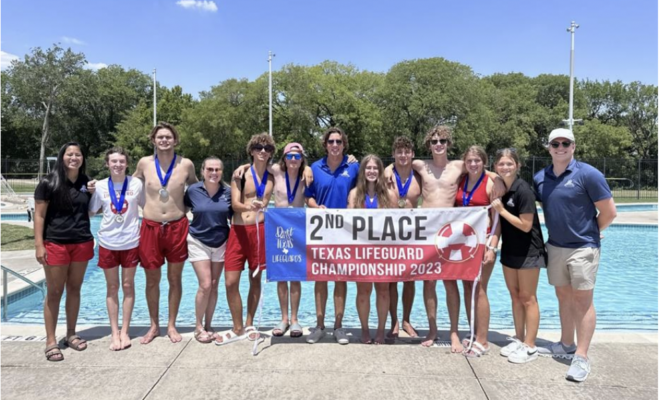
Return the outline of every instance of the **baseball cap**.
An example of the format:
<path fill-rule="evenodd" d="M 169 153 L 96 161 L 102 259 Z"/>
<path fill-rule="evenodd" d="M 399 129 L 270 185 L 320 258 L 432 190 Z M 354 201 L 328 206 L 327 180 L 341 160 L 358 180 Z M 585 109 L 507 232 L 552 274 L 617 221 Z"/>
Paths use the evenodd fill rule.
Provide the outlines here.
<path fill-rule="evenodd" d="M 557 128 L 559 129 L 554 129 L 550 134 L 548 140 L 548 142 L 550 142 L 557 138 L 564 138 L 568 139 L 573 142 L 575 142 L 575 139 L 572 131 L 568 129 L 564 128 Z"/>
<path fill-rule="evenodd" d="M 298 150 L 304 155 L 302 156 L 306 156 L 304 149 L 302 145 L 296 142 L 293 142 L 286 145 L 284 150 L 284 154 L 288 154 L 290 151 L 294 150 Z"/>

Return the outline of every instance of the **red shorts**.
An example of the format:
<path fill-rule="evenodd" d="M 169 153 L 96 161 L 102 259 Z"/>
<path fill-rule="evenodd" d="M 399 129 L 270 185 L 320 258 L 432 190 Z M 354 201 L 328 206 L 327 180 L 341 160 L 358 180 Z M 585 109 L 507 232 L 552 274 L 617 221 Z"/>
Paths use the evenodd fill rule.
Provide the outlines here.
<path fill-rule="evenodd" d="M 258 237 L 257 234 L 257 227 L 254 225 L 232 225 L 229 235 L 225 256 L 225 271 L 242 271 L 247 260 L 250 271 L 259 267 L 264 271 L 266 267 L 265 242 L 265 236 L 264 223 L 259 223 Z"/>
<path fill-rule="evenodd" d="M 138 247 L 126 250 L 109 250 L 99 245 L 99 254 L 98 265 L 100 268 L 107 269 L 114 268 L 121 265 L 124 268 L 135 268 L 139 263 Z"/>
<path fill-rule="evenodd" d="M 83 243 L 73 244 L 61 244 L 45 241 L 44 244 L 46 251 L 47 265 L 68 265 L 73 262 L 83 262 L 88 261 L 94 257 L 94 241 L 91 240 Z"/>
<path fill-rule="evenodd" d="M 165 258 L 170 263 L 182 263 L 188 258 L 187 239 L 189 224 L 187 217 L 184 217 L 178 220 L 164 223 L 153 221 L 143 218 L 140 231 L 139 252 L 140 263 L 144 269 L 154 269 L 159 268 L 164 264 Z"/>

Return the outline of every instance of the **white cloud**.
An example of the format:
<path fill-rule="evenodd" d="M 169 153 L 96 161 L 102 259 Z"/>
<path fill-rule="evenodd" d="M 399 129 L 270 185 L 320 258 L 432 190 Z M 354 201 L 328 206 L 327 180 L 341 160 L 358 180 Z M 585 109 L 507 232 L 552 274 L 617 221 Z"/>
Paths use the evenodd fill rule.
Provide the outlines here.
<path fill-rule="evenodd" d="M 192 8 L 199 9 L 203 11 L 216 12 L 217 10 L 217 6 L 215 2 L 211 0 L 180 0 L 175 3 L 184 8 Z"/>
<path fill-rule="evenodd" d="M 15 55 L 1 51 L 0 52 L 0 69 L 4 70 L 4 69 L 8 68 L 13 60 L 17 60 L 19 57 Z"/>
<path fill-rule="evenodd" d="M 84 68 L 96 71 L 100 70 L 98 69 L 107 68 L 108 66 L 108 65 L 104 63 L 87 63 L 84 67 Z"/>
<path fill-rule="evenodd" d="M 70 37 L 64 36 L 60 38 L 64 43 L 78 45 L 85 45 L 86 43 L 78 39 Z"/>

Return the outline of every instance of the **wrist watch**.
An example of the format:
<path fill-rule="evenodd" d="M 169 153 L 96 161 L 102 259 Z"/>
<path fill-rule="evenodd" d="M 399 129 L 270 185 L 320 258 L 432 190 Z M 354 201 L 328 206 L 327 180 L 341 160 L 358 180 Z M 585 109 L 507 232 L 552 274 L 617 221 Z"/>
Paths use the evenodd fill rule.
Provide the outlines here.
<path fill-rule="evenodd" d="M 492 250 L 493 251 L 496 256 L 498 252 L 498 248 L 494 246 L 486 245 L 486 246 L 488 250 Z"/>

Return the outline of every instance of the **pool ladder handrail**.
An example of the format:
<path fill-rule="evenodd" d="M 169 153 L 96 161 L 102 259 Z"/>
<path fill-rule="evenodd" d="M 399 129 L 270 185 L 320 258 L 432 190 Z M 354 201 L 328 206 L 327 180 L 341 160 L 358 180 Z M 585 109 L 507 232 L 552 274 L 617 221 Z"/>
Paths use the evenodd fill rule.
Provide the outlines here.
<path fill-rule="evenodd" d="M 43 285 L 43 283 L 39 284 L 36 283 L 17 272 L 2 265 L 0 265 L 3 275 L 3 303 L 2 320 L 5 321 L 7 320 L 8 298 L 8 283 L 7 278 L 9 273 L 40 290 L 45 298 L 46 294 L 46 290 Z"/>

